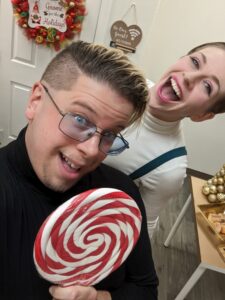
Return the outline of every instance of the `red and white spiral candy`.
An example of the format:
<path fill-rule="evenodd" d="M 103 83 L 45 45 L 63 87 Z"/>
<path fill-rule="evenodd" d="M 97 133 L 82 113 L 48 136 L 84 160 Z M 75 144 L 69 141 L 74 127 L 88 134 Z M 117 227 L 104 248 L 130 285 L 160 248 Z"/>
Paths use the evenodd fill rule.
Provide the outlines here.
<path fill-rule="evenodd" d="M 141 214 L 135 201 L 125 193 L 119 190 L 110 188 L 98 188 L 100 189 L 89 190 L 71 198 L 55 210 L 45 221 L 41 227 L 37 235 L 34 246 L 34 261 L 39 274 L 48 281 L 65 286 L 73 284 L 87 286 L 96 284 L 107 276 L 121 265 L 130 253 L 137 241 L 140 233 L 141 223 Z"/>

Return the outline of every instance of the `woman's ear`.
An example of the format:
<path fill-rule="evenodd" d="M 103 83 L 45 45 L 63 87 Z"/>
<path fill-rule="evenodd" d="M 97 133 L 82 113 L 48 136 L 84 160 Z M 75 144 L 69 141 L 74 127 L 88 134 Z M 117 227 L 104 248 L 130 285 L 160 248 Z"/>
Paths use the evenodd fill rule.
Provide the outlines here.
<path fill-rule="evenodd" d="M 42 98 L 42 86 L 40 82 L 36 82 L 33 86 L 31 92 L 25 112 L 26 118 L 27 116 L 28 121 L 30 121 L 34 118 L 35 114 L 36 111 L 38 107 L 41 102 Z"/>
<path fill-rule="evenodd" d="M 214 118 L 215 114 L 213 112 L 209 112 L 207 113 L 202 114 L 200 115 L 195 115 L 189 118 L 191 119 L 191 120 L 195 122 L 199 122 L 207 120 Z"/>

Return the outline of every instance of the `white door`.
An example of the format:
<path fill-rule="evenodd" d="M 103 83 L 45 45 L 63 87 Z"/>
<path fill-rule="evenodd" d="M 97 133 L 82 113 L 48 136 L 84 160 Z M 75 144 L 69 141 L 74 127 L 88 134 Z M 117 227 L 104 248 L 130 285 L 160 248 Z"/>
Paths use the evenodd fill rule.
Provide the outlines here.
<path fill-rule="evenodd" d="M 0 99 L 0 140 L 1 146 L 16 138 L 20 129 L 26 124 L 24 112 L 30 90 L 34 82 L 40 78 L 47 64 L 55 54 L 55 51 L 35 44 L 27 40 L 22 31 L 18 26 L 13 16 L 11 0 L 0 0 Z M 113 23 L 118 20 L 123 19 L 128 26 L 136 22 L 141 28 L 143 32 L 143 38 L 135 54 L 128 54 L 130 58 L 141 68 L 146 71 L 145 69 L 148 58 L 148 43 L 152 43 L 151 38 L 151 28 L 154 21 L 154 16 L 157 12 L 157 7 L 161 1 L 147 0 L 140 0 L 136 1 L 126 0 L 85 0 L 88 15 L 84 18 L 83 29 L 79 38 L 86 41 L 100 43 L 109 46 L 110 42 L 110 29 Z M 135 10 L 130 7 L 135 3 Z"/>
<path fill-rule="evenodd" d="M 0 140 L 1 146 L 16 138 L 20 130 L 26 123 L 24 112 L 30 90 L 34 82 L 39 80 L 47 64 L 56 53 L 54 50 L 37 45 L 26 38 L 17 24 L 13 14 L 11 2 L 10 0 L 0 0 L 0 92 Z M 102 0 L 87 0 L 86 4 L 88 15 L 84 20 L 83 29 L 79 38 L 90 42 L 94 40 L 96 29 L 98 22 L 98 18 Z"/>

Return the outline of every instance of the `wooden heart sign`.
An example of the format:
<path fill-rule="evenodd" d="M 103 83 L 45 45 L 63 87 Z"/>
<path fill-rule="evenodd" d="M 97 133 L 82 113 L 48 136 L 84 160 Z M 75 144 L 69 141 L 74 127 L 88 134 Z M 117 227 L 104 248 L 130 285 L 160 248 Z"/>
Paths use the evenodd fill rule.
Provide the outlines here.
<path fill-rule="evenodd" d="M 142 31 L 139 26 L 135 25 L 127 26 L 126 23 L 121 20 L 114 22 L 111 28 L 111 37 L 112 39 L 111 46 L 117 47 L 122 49 L 128 52 L 135 52 L 136 47 L 140 42 L 142 38 Z"/>

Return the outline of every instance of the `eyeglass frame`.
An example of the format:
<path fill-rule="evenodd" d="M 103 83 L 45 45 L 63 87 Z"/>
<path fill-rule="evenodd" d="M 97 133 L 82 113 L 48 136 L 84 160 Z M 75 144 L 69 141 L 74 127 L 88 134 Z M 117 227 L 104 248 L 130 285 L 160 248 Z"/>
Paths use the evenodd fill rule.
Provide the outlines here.
<path fill-rule="evenodd" d="M 82 142 L 86 141 L 94 136 L 96 133 L 100 135 L 101 136 L 99 144 L 99 150 L 108 155 L 117 155 L 121 153 L 125 150 L 129 148 L 129 144 L 127 140 L 123 137 L 121 133 L 117 134 L 114 133 L 109 131 L 108 133 L 110 133 L 114 135 L 115 137 L 110 148 L 108 149 L 110 150 L 116 138 L 118 138 L 123 142 L 124 146 L 117 150 L 113 152 L 106 152 L 101 149 L 101 144 L 103 139 L 106 135 L 106 133 L 102 133 L 97 130 L 97 126 L 91 122 L 85 117 L 81 115 L 72 113 L 70 112 L 65 113 L 62 111 L 54 100 L 47 87 L 41 82 L 41 84 L 45 91 L 48 96 L 55 107 L 56 109 L 62 117 L 58 125 L 59 130 L 65 135 L 68 137 L 69 137 L 74 140 Z M 93 130 L 95 127 L 95 130 L 93 134 L 88 137 L 84 140 L 75 139 L 75 138 L 64 132 L 60 126 L 62 122 L 66 115 L 75 116 L 73 117 L 78 116 L 83 118 L 93 125 Z"/>

